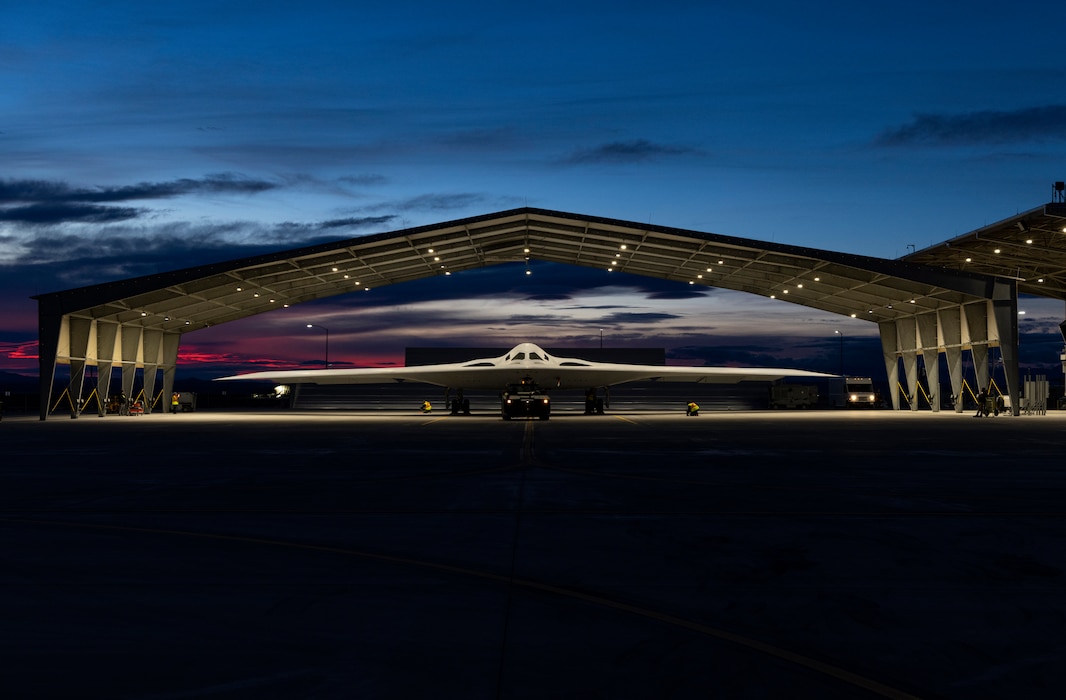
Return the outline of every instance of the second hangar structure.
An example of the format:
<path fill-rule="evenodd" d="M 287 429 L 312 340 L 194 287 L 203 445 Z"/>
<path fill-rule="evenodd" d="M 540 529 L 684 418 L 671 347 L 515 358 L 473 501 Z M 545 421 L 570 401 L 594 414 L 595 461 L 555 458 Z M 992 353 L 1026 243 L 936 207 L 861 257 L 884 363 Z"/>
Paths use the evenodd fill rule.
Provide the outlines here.
<path fill-rule="evenodd" d="M 121 390 L 132 398 L 137 370 L 141 368 L 147 407 L 172 392 L 181 338 L 187 333 L 307 301 L 498 264 L 537 260 L 603 269 L 756 294 L 878 324 L 889 386 L 904 386 L 911 410 L 918 410 L 919 364 L 923 362 L 933 411 L 939 411 L 940 353 L 945 353 L 952 395 L 963 392 L 963 351 L 971 352 L 978 386 L 989 385 L 988 348 L 1000 347 L 1011 408 L 1018 415 L 1018 291 L 1066 300 L 1066 205 L 1058 182 L 1051 203 L 898 260 L 891 260 L 529 207 L 34 296 L 38 302 L 41 420 L 45 420 L 53 401 L 56 367 L 70 364 L 70 383 L 64 390 L 74 411 L 93 409 L 82 405 L 86 366 L 99 368 L 95 410 L 103 416 L 114 368 L 121 368 Z M 901 410 L 900 392 L 892 390 L 893 409 Z"/>

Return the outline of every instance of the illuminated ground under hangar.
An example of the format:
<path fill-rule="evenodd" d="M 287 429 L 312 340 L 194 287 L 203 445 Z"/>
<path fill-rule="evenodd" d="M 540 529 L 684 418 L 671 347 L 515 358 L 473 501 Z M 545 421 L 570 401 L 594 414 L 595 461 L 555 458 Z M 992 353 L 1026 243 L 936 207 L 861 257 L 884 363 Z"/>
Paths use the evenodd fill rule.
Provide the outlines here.
<path fill-rule="evenodd" d="M 185 333 L 316 299 L 497 264 L 537 260 L 591 267 L 752 293 L 878 323 L 890 387 L 904 383 L 912 411 L 917 409 L 919 358 L 924 363 L 930 386 L 940 386 L 938 354 L 946 352 L 953 395 L 962 393 L 962 352 L 972 352 L 980 386 L 987 385 L 987 349 L 1000 347 L 1012 406 L 1018 411 L 1017 306 L 1019 279 L 1006 269 L 987 264 L 977 272 L 958 268 L 953 257 L 925 250 L 921 259 L 891 260 L 534 208 L 519 209 L 123 280 L 36 296 L 39 312 L 41 421 L 45 419 L 53 400 L 56 365 L 70 364 L 69 396 L 82 397 L 86 366 L 98 366 L 99 385 L 95 409 L 103 416 L 113 368 L 120 367 L 122 390 L 132 397 L 136 369 L 144 369 L 144 396 L 157 398 L 171 393 L 180 342 Z M 1064 289 L 1066 252 L 1061 252 L 1061 235 L 1021 249 L 1016 255 L 1032 254 L 1031 264 L 1048 266 L 1045 277 L 1061 281 L 1045 289 Z M 1007 230 L 1018 222 L 1052 233 L 1066 225 L 1065 205 L 1053 203 L 1000 223 Z M 898 392 L 893 392 L 893 408 L 901 409 Z"/>

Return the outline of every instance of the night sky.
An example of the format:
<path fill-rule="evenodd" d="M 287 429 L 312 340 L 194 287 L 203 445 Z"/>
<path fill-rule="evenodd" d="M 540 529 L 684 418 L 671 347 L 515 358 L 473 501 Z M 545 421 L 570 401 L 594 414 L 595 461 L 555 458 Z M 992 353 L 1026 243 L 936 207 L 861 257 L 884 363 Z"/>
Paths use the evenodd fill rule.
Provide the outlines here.
<path fill-rule="evenodd" d="M 0 30 L 0 372 L 36 373 L 36 305 L 30 295 L 222 260 L 528 206 L 893 258 L 1044 204 L 1066 172 L 1066 71 L 1052 7 L 1045 2 L 733 3 L 680 1 L 591 3 L 272 2 L 41 2 L 5 5 Z M 186 335 L 178 375 L 212 376 L 246 367 L 290 367 L 322 361 L 324 336 L 305 324 L 328 326 L 333 366 L 400 363 L 406 345 L 503 346 L 526 340 L 563 348 L 607 346 L 667 347 L 672 362 L 778 364 L 836 371 L 840 332 L 875 366 L 881 363 L 875 325 L 747 295 L 535 262 L 533 271 L 503 266 L 326 300 Z M 1025 299 L 1022 343 L 1046 343 L 1037 358 L 1057 367 L 1062 303 Z"/>

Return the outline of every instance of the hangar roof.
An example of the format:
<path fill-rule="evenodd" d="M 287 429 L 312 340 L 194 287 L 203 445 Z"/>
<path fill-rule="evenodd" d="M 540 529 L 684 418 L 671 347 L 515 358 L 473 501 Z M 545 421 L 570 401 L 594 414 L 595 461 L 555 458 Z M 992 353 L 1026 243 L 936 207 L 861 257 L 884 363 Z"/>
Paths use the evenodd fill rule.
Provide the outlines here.
<path fill-rule="evenodd" d="M 901 260 L 956 270 L 974 272 L 1016 279 L 1019 293 L 1066 300 L 1066 203 L 1055 202 L 1025 212 L 993 224 L 905 256 Z"/>
<path fill-rule="evenodd" d="M 471 218 L 328 243 L 36 296 L 42 316 L 70 315 L 178 333 L 191 331 L 311 300 L 503 263 L 541 260 L 643 275 L 697 285 L 737 290 L 877 322 L 992 297 L 993 278 L 980 273 L 1004 274 L 1005 266 L 957 264 L 955 242 L 914 254 L 904 262 L 533 208 L 521 208 Z M 1017 267 L 1025 261 L 1026 288 L 1066 290 L 1062 258 L 1066 248 L 1056 247 L 1063 223 L 1053 215 L 1035 210 L 1022 216 L 1041 243 L 1012 242 L 1009 251 L 1018 251 Z M 1020 254 L 1034 250 L 1060 251 L 1056 270 L 1047 264 L 1045 288 L 1028 281 L 1046 262 Z M 1006 248 L 1010 224 L 991 228 Z M 992 234 L 975 231 L 974 253 Z M 1002 253 L 982 253 L 982 262 L 1007 259 Z"/>

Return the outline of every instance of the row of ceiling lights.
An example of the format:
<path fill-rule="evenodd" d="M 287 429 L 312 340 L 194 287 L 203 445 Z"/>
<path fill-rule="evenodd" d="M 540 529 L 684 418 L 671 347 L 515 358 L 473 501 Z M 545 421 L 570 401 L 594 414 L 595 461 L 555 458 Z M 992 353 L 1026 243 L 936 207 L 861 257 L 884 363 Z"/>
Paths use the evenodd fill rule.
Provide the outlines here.
<path fill-rule="evenodd" d="M 911 298 L 905 303 L 914 304 L 917 302 L 916 298 Z M 892 302 L 884 305 L 884 308 L 891 310 L 893 306 Z M 790 290 L 787 287 L 780 292 L 784 295 L 789 294 Z M 868 314 L 874 314 L 874 309 L 869 307 L 866 312 Z M 804 287 L 803 283 L 797 283 L 795 288 L 800 289 Z M 774 294 L 770 294 L 769 299 L 776 299 L 778 295 Z M 853 312 L 850 316 L 852 318 L 857 318 L 858 314 Z M 813 281 L 818 282 L 820 281 L 820 277 L 814 277 Z"/>
<path fill-rule="evenodd" d="M 149 312 L 142 310 L 139 315 L 144 318 L 155 314 L 150 314 Z M 172 320 L 172 317 L 168 315 L 163 315 L 163 322 L 168 322 Z M 183 325 L 190 325 L 193 323 L 189 320 L 185 320 Z"/>
<path fill-rule="evenodd" d="M 993 254 L 1001 254 L 1001 248 L 997 248 L 993 250 Z M 970 263 L 973 261 L 972 257 L 966 257 L 965 260 L 966 263 Z M 1041 277 L 1037 279 L 1037 283 L 1044 283 L 1045 279 Z M 1028 244 L 1032 244 L 1033 240 L 1028 238 L 1025 242 Z M 1066 229 L 1063 230 L 1066 232 Z"/>
<path fill-rule="evenodd" d="M 335 273 L 340 272 L 338 267 L 335 266 L 331 268 L 331 271 Z M 350 279 L 350 276 L 346 271 L 343 275 L 343 279 Z M 354 284 L 356 287 L 361 286 L 361 283 L 359 281 L 355 281 Z M 370 287 L 364 287 L 364 291 L 370 291 Z"/>
<path fill-rule="evenodd" d="M 529 265 L 530 257 L 530 248 L 526 246 L 523 250 L 526 264 L 525 275 L 532 275 Z M 615 258 L 606 269 L 609 272 L 613 272 L 618 263 L 618 259 L 622 257 L 621 253 L 616 253 Z M 440 262 L 440 257 L 435 255 L 435 249 L 429 247 L 426 252 L 431 255 L 434 255 L 433 262 Z M 695 280 L 689 280 L 689 284 L 695 284 L 697 280 L 703 280 L 703 273 L 698 273 Z M 619 250 L 624 251 L 629 247 L 624 243 L 619 246 Z M 705 272 L 714 272 L 714 267 L 707 267 Z M 789 294 L 790 289 L 782 289 L 782 294 Z M 777 299 L 777 294 L 770 294 L 769 299 Z M 803 283 L 798 283 L 796 286 L 798 290 L 803 288 Z M 907 303 L 912 304 L 916 304 L 916 299 L 910 299 Z M 888 309 L 893 309 L 893 304 L 888 304 L 884 307 Z M 725 260 L 719 259 L 717 265 L 723 265 Z M 819 282 L 820 277 L 814 277 L 812 281 Z M 872 314 L 874 309 L 867 309 L 867 314 Z M 850 316 L 857 319 L 857 314 L 853 312 Z M 1027 239 L 1026 244 L 1032 244 L 1032 239 Z M 1044 279 L 1039 277 L 1038 282 L 1043 283 Z M 995 253 L 999 254 L 1001 250 L 995 249 Z M 971 258 L 967 258 L 965 262 L 971 262 Z M 442 263 L 441 269 L 446 269 Z M 449 270 L 444 273 L 450 275 Z M 336 272 L 338 268 L 332 268 Z"/>
<path fill-rule="evenodd" d="M 441 259 L 436 253 L 434 248 L 427 248 L 427 253 L 433 256 L 433 261 L 436 263 L 440 263 Z M 450 276 L 451 272 L 447 269 L 445 264 L 440 264 L 438 269 L 444 270 L 444 276 Z"/>

